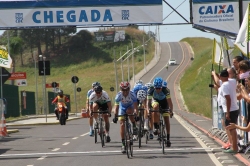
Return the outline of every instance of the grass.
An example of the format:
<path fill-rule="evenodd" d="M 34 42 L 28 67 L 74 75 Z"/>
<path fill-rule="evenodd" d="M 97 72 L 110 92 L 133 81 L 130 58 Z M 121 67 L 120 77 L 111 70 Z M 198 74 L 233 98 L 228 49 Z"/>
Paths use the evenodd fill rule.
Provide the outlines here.
<path fill-rule="evenodd" d="M 121 43 L 113 43 L 113 47 L 109 48 L 110 43 L 93 43 L 94 47 L 86 52 L 92 52 L 93 57 L 85 61 L 83 54 L 85 53 L 77 53 L 73 57 L 66 52 L 65 55 L 55 56 L 47 58 L 51 61 L 51 75 L 46 77 L 46 83 L 50 83 L 55 82 L 59 83 L 59 87 L 63 90 L 65 94 L 69 94 L 71 97 L 71 112 L 80 112 L 81 109 L 85 107 L 86 97 L 87 91 L 91 88 L 91 84 L 96 81 L 100 82 L 104 89 L 109 95 L 112 100 L 115 98 L 115 91 L 110 93 L 110 87 L 116 88 L 115 83 L 115 71 L 114 67 L 113 58 L 115 56 L 116 58 L 120 57 L 120 51 L 123 55 L 126 51 L 128 46 L 129 50 L 131 47 L 130 42 L 127 41 L 128 45 Z M 24 55 L 25 59 L 24 58 L 25 66 L 17 66 L 15 72 L 27 72 L 27 82 L 28 86 L 19 87 L 19 91 L 23 91 L 23 90 L 35 92 L 36 86 L 35 72 L 38 73 L 38 69 L 35 71 L 35 65 L 31 58 L 27 50 Z M 126 32 L 130 39 L 133 38 L 134 47 L 141 45 L 143 36 L 147 37 L 145 40 L 149 38 L 141 31 L 136 29 L 132 29 L 128 28 Z M 43 104 L 43 76 L 37 76 L 38 100 L 38 108 L 41 108 Z M 144 66 L 143 59 L 143 51 L 141 48 L 140 51 L 135 54 L 135 74 L 142 70 Z M 154 42 L 152 38 L 146 47 L 146 64 L 148 64 L 154 56 Z M 74 97 L 74 85 L 71 81 L 72 76 L 76 76 L 79 78 L 79 82 L 76 84 L 76 88 L 79 87 L 81 88 L 81 92 L 76 92 L 76 100 Z M 121 75 L 121 66 L 120 61 L 117 65 L 118 79 L 118 83 L 122 81 Z M 127 61 L 123 63 L 124 73 L 124 79 L 127 80 L 127 72 L 128 70 Z M 130 57 L 129 61 L 130 65 L 130 76 L 132 76 L 132 60 Z M 16 57 L 16 64 L 20 64 L 20 59 Z M 64 65 L 58 64 L 62 59 Z M 113 54 L 113 49 L 115 49 L 116 53 L 115 55 Z M 46 91 L 53 91 L 47 88 Z M 74 106 L 77 102 L 77 108 Z M 9 81 L 5 82 L 8 83 Z"/>

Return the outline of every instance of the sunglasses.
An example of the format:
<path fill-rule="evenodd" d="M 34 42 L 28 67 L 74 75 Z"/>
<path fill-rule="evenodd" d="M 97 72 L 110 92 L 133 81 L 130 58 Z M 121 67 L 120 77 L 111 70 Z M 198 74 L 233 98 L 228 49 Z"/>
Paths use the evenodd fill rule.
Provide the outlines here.
<path fill-rule="evenodd" d="M 94 92 L 97 94 L 101 94 L 101 92 Z"/>
<path fill-rule="evenodd" d="M 130 90 L 121 89 L 123 90 L 121 91 L 127 92 Z"/>
<path fill-rule="evenodd" d="M 160 90 L 162 88 L 155 88 L 156 90 Z"/>

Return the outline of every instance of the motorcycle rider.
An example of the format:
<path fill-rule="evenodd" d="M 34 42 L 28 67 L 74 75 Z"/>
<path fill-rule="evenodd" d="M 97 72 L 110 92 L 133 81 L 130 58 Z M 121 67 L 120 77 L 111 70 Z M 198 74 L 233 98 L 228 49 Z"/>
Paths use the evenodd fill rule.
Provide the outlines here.
<path fill-rule="evenodd" d="M 59 90 L 58 93 L 57 98 L 56 96 L 52 102 L 52 104 L 54 104 L 58 102 L 62 102 L 64 107 L 65 107 L 66 113 L 66 119 L 68 119 L 68 110 L 66 105 L 66 101 L 67 103 L 69 102 L 69 98 L 68 97 L 64 95 L 62 90 Z M 58 121 L 59 119 L 58 108 L 56 107 L 54 111 L 56 115 Z"/>

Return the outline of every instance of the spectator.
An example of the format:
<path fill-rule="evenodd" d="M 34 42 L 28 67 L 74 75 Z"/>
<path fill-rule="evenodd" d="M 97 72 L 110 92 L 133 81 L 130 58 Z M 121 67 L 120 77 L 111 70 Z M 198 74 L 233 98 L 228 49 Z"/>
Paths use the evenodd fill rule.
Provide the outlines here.
<path fill-rule="evenodd" d="M 228 126 L 230 122 L 231 123 L 237 123 L 238 115 L 238 110 L 239 108 L 237 104 L 236 87 L 236 81 L 228 81 L 229 74 L 227 70 L 222 70 L 220 74 L 220 79 L 222 82 L 218 95 L 218 97 L 221 103 L 225 116 L 225 126 Z M 229 140 L 232 146 L 230 149 L 223 151 L 226 153 L 236 153 L 238 152 L 237 139 L 237 134 L 235 129 L 228 130 L 226 127 L 226 129 L 227 135 L 229 136 Z"/>

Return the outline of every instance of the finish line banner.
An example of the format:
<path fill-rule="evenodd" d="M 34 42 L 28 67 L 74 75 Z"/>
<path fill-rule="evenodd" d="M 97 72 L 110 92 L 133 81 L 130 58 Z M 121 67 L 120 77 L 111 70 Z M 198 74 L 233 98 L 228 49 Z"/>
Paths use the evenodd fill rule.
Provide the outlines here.
<path fill-rule="evenodd" d="M 162 0 L 130 0 L 126 1 L 120 0 L 102 0 L 104 1 L 95 0 L 87 1 L 81 0 L 45 1 L 19 0 L 21 1 L 16 0 L 14 1 L 0 0 L 0 29 L 15 28 L 40 27 L 44 27 L 51 26 L 49 27 L 68 26 L 76 26 L 89 27 L 93 26 L 116 25 L 125 26 L 131 24 L 162 24 L 163 17 Z M 148 12 L 153 11 L 155 12 Z"/>

